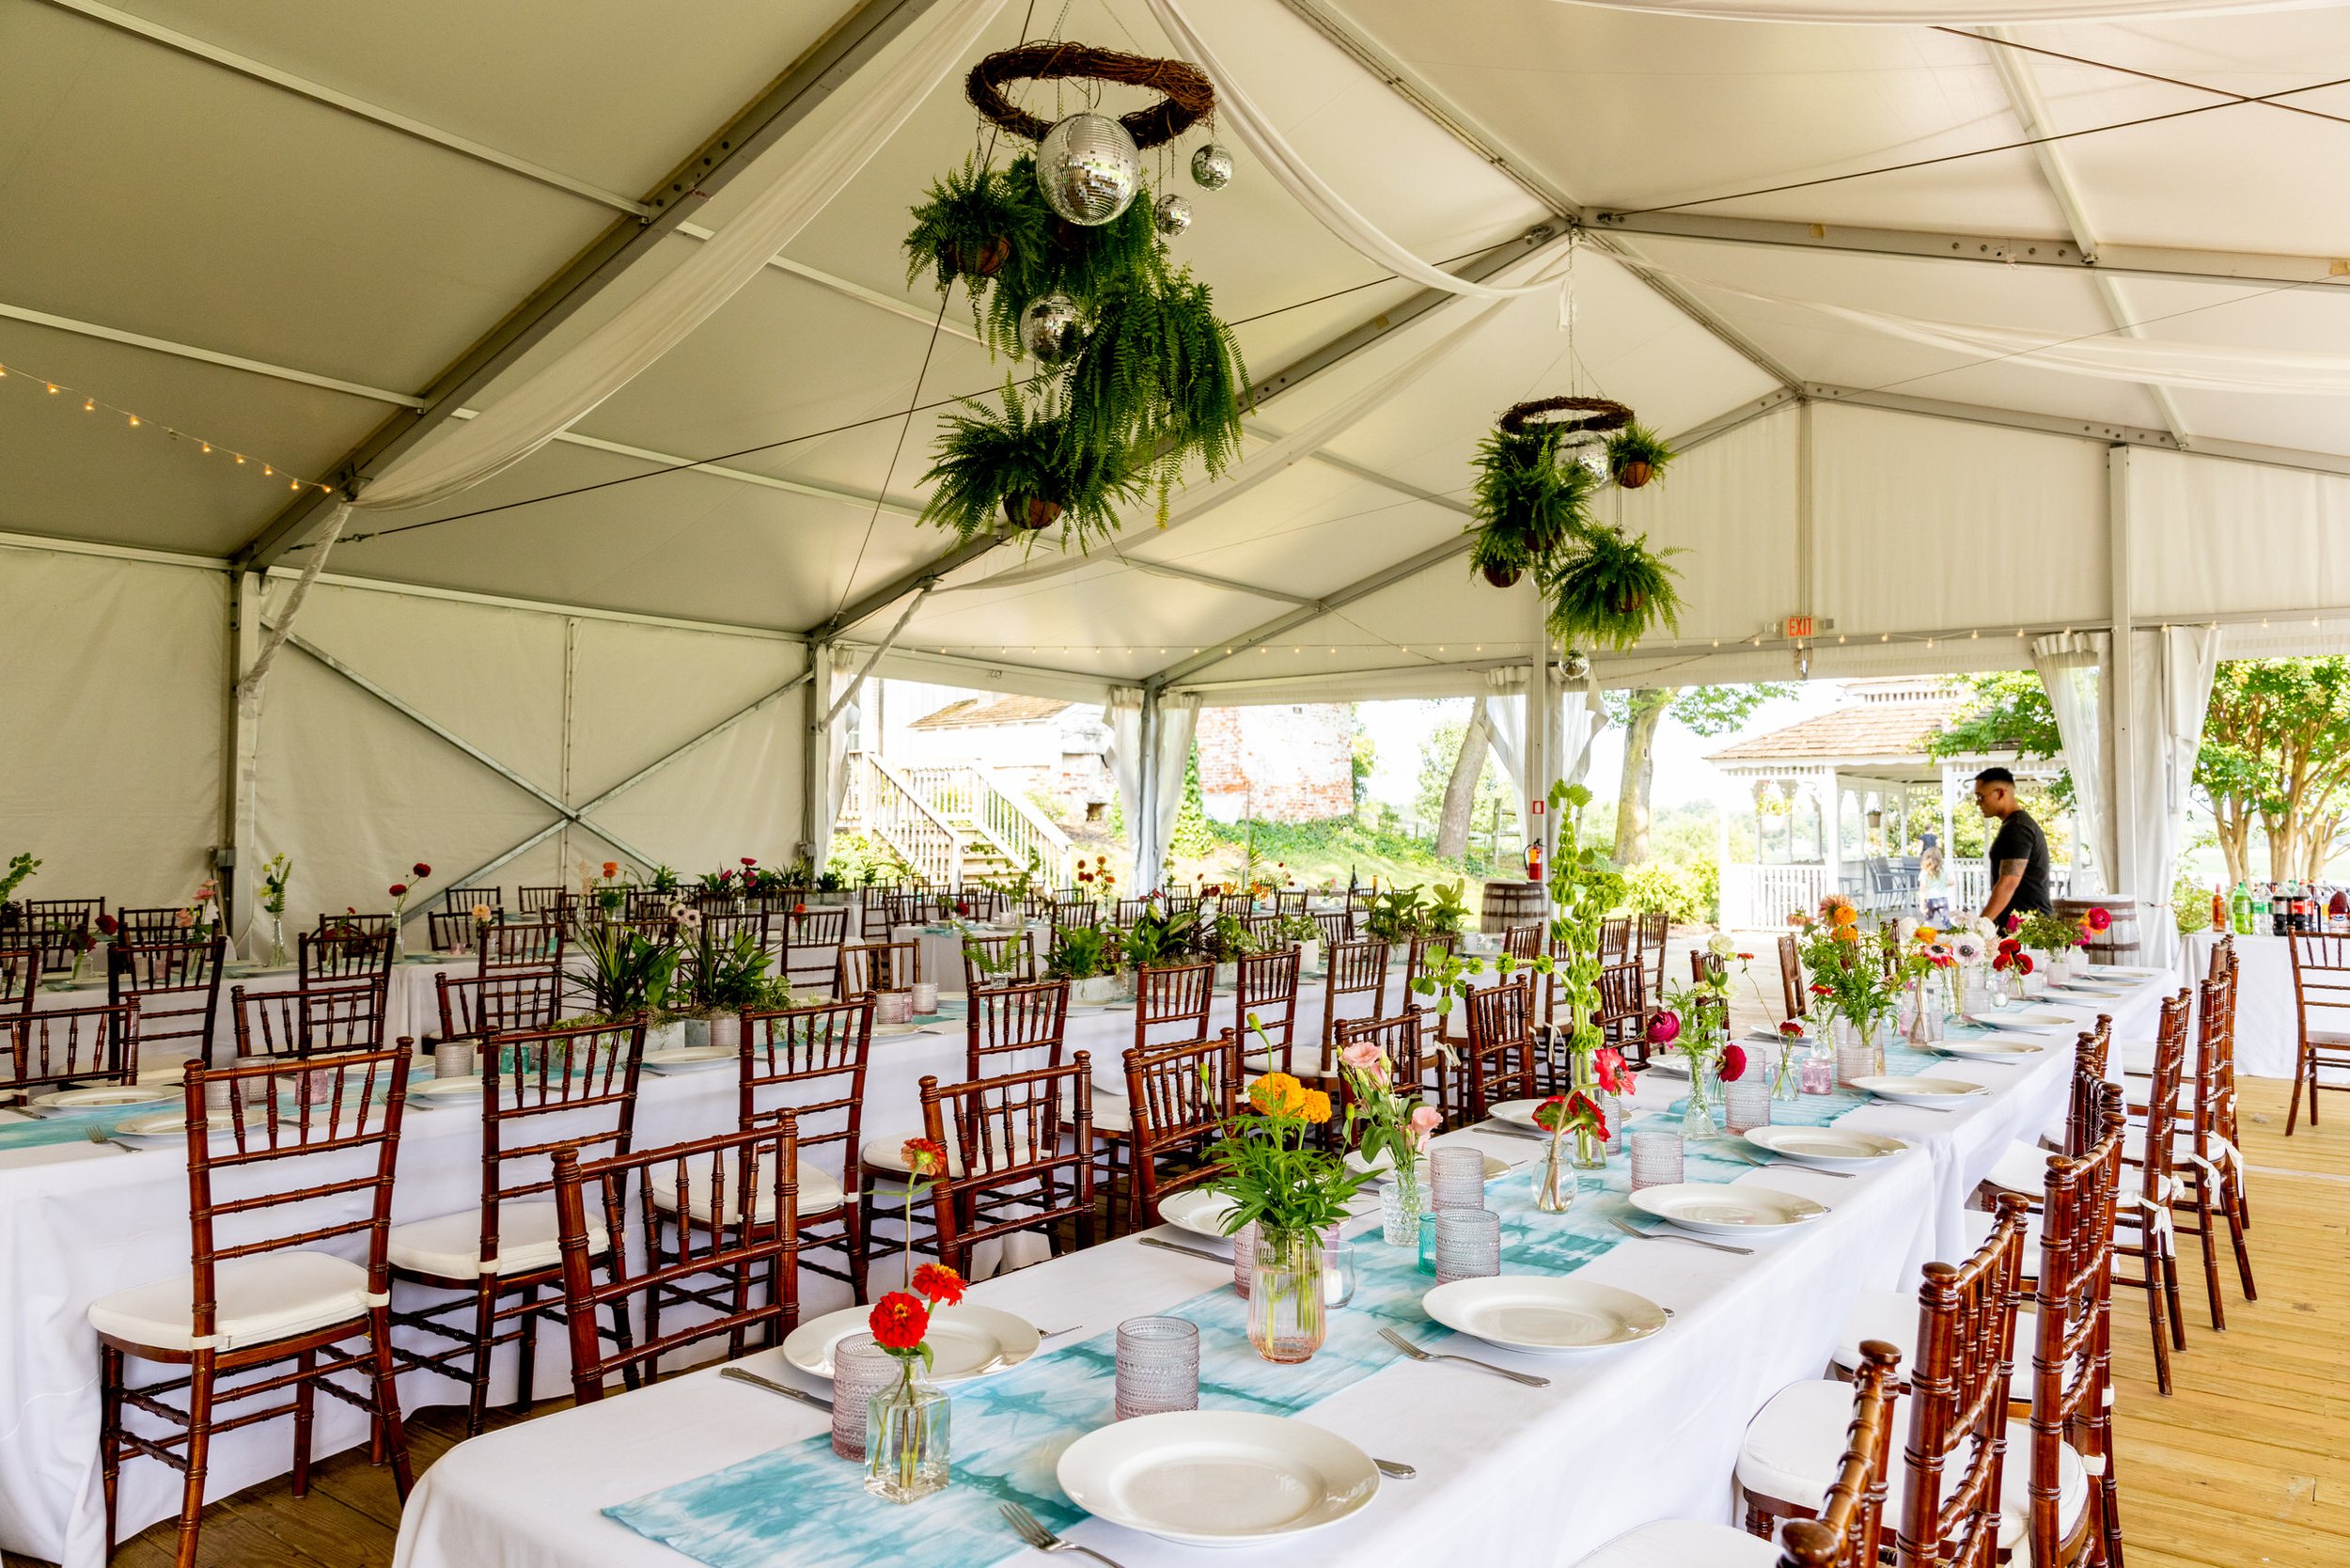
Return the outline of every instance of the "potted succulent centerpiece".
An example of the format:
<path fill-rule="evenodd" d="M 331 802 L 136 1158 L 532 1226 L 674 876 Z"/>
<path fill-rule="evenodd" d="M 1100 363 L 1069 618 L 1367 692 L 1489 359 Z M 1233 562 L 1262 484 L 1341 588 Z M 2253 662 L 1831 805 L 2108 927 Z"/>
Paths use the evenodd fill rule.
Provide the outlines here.
<path fill-rule="evenodd" d="M 1118 980 L 1112 968 L 1109 933 L 1098 928 L 1081 927 L 1058 928 L 1047 964 L 1048 975 L 1071 981 L 1071 997 L 1073 1002 L 1096 1005 L 1117 1000 L 1119 993 Z"/>

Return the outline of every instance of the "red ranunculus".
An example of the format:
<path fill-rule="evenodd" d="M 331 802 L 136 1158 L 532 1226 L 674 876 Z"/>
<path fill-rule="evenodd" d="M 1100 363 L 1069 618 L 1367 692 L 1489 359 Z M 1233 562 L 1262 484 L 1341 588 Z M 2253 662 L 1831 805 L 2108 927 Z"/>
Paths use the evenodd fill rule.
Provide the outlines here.
<path fill-rule="evenodd" d="M 747 856 L 740 858 L 740 864 L 746 868 L 754 867 L 758 864 L 756 858 Z"/>
<path fill-rule="evenodd" d="M 1991 967 L 1997 971 L 2005 971 L 2014 964 L 2018 955 L 2003 948 L 1993 958 Z"/>
<path fill-rule="evenodd" d="M 102 915 L 98 917 L 97 924 L 100 933 L 109 935 L 115 934 L 118 929 L 118 923 L 113 916 Z"/>
<path fill-rule="evenodd" d="M 1778 1031 L 1783 1038 L 1791 1040 L 1801 1038 L 1804 1033 L 1804 1025 L 1798 1021 L 1791 1019 L 1782 1022 L 1778 1027 Z"/>
<path fill-rule="evenodd" d="M 795 902 L 793 909 L 793 913 L 805 913 L 807 909 L 807 905 L 803 902 Z"/>
<path fill-rule="evenodd" d="M 2086 923 L 2090 931 L 2102 933 L 2110 928 L 2113 918 L 2107 910 L 2100 906 L 2091 908 L 2086 917 Z"/>
<path fill-rule="evenodd" d="M 432 872 L 431 867 L 427 863 L 417 862 L 412 868 L 412 874 L 414 878 L 420 881 L 429 878 Z"/>
<path fill-rule="evenodd" d="M 954 912 L 959 916 L 968 917 L 971 912 L 971 906 L 967 902 L 959 900 L 954 904 Z"/>
<path fill-rule="evenodd" d="M 1733 1043 L 1725 1047 L 1722 1053 L 1718 1076 L 1725 1082 L 1735 1081 L 1741 1077 L 1747 1069 L 1747 1054 L 1741 1046 Z"/>
<path fill-rule="evenodd" d="M 887 1351 L 910 1352 L 918 1348 L 927 1336 L 930 1311 L 918 1297 L 903 1292 L 890 1292 L 872 1307 L 869 1319 L 869 1326 L 877 1342 Z"/>
<path fill-rule="evenodd" d="M 1647 1039 L 1651 1044 L 1661 1046 L 1669 1045 L 1677 1039 L 1681 1031 L 1681 1020 L 1675 1011 L 1668 1010 L 1658 1012 L 1651 1021 L 1647 1029 Z"/>
<path fill-rule="evenodd" d="M 938 1263 L 927 1262 L 916 1268 L 911 1278 L 912 1287 L 933 1305 L 955 1305 L 963 1299 L 966 1286 L 964 1280 L 953 1269 Z"/>
<path fill-rule="evenodd" d="M 395 883 L 388 889 L 390 897 L 398 898 L 404 897 L 408 890 L 407 885 Z"/>
<path fill-rule="evenodd" d="M 2030 975 L 2034 970 L 2035 964 L 2029 954 L 2018 953 L 2013 962 L 2017 972 L 2024 975 Z"/>
<path fill-rule="evenodd" d="M 2020 942 L 2013 938 L 2004 938 L 1998 944 L 1998 952 L 2012 956 L 2022 949 Z"/>

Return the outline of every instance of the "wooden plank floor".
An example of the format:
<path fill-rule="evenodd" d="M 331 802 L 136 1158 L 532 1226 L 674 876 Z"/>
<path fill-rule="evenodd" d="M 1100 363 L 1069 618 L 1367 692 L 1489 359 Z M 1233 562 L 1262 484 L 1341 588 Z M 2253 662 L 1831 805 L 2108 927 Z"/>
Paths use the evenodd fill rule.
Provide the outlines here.
<path fill-rule="evenodd" d="M 2350 1568 L 2350 1385 L 2342 1377 L 2350 1334 L 2350 1096 L 2328 1096 L 2326 1123 L 2283 1137 L 2284 1085 L 2255 1080 L 2245 1090 L 2245 1142 L 2252 1165 L 2253 1259 L 2262 1299 L 2246 1304 L 2222 1249 L 2227 1334 L 2210 1331 L 2199 1263 L 2186 1274 L 2188 1352 L 2173 1359 L 2176 1394 L 2166 1400 L 2155 1389 L 2140 1295 L 2125 1291 L 2115 1302 L 2121 1495 L 2130 1568 L 2232 1568 L 2270 1563 L 2304 1568 Z M 200 1562 L 224 1568 L 361 1568 L 390 1563 L 399 1507 L 389 1477 L 356 1450 L 321 1463 L 308 1497 L 296 1501 L 281 1481 L 216 1504 L 206 1515 Z M 421 1411 L 408 1427 L 418 1473 L 452 1447 L 462 1425 L 448 1408 Z M 175 1536 L 166 1524 L 126 1543 L 116 1560 L 125 1568 L 168 1568 Z"/>

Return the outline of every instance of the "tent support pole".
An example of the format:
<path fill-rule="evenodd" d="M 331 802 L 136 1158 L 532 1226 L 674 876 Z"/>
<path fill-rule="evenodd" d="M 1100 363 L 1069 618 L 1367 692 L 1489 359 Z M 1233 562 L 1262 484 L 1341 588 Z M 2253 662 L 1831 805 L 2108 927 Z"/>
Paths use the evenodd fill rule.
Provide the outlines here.
<path fill-rule="evenodd" d="M 223 698 L 223 818 L 219 841 L 212 857 L 219 883 L 220 905 L 233 944 L 250 934 L 256 904 L 255 890 L 258 876 L 257 795 L 258 713 L 248 713 L 237 694 L 258 655 L 262 630 L 260 609 L 266 580 L 258 573 L 237 572 L 229 574 L 227 604 L 227 680 Z"/>
<path fill-rule="evenodd" d="M 2108 802 L 2114 847 L 2112 864 L 2102 867 L 2105 894 L 2126 895 L 2143 906 L 2168 897 L 2168 889 L 2138 888 L 2128 870 L 2138 864 L 2135 852 L 2141 826 L 2138 820 L 2136 781 L 2137 734 L 2139 723 L 2135 684 L 2129 505 L 2130 448 L 2119 445 L 2108 448 L 2107 468 L 2110 632 L 2106 703 L 2110 716 L 2103 728 L 2111 762 Z"/>

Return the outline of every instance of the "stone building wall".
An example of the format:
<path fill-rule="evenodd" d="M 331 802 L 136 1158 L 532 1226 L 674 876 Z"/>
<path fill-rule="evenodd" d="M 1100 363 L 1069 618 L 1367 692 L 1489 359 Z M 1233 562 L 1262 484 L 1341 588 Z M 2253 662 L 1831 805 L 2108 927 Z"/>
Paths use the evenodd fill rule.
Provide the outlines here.
<path fill-rule="evenodd" d="M 1343 817 L 1353 812 L 1352 707 L 1344 704 L 1279 705 L 1204 709 L 1199 715 L 1197 743 L 1199 777 L 1205 809 L 1211 819 L 1229 822 L 1250 816 L 1261 821 L 1298 823 Z"/>

